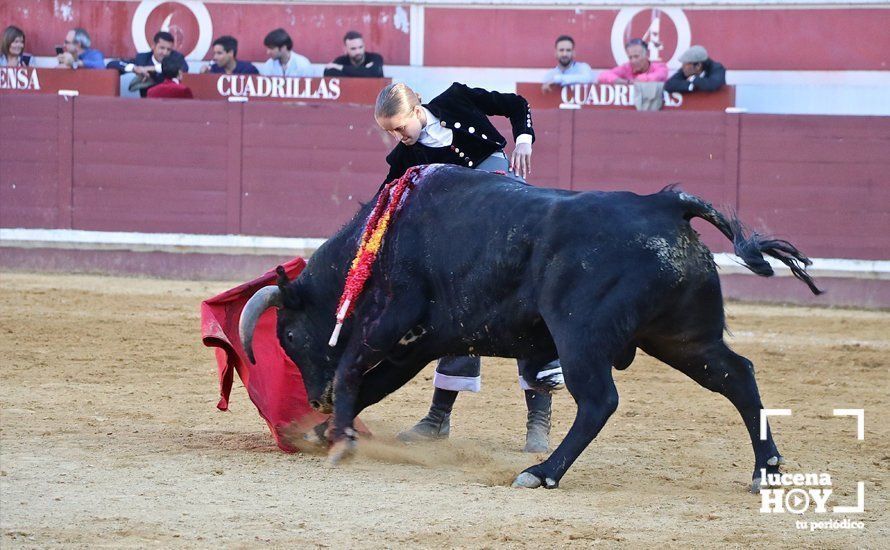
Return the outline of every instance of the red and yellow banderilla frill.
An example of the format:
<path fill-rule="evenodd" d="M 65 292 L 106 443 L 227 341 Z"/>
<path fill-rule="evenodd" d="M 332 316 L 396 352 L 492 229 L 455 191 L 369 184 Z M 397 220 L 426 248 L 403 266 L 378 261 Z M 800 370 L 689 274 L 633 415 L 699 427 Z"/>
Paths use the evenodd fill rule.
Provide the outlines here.
<path fill-rule="evenodd" d="M 411 167 L 403 176 L 384 185 L 378 196 L 377 201 L 366 222 L 356 254 L 350 266 L 336 313 L 336 324 L 328 345 L 335 347 L 345 319 L 352 314 L 357 300 L 363 289 L 370 274 L 390 225 L 399 211 L 410 190 L 414 188 L 421 171 L 421 167 Z"/>

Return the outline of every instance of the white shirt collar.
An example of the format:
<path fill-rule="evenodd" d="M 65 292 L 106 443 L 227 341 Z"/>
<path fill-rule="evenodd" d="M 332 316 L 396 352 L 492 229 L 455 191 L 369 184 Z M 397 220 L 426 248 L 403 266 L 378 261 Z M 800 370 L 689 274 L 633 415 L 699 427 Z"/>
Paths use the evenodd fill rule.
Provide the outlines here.
<path fill-rule="evenodd" d="M 421 106 L 426 116 L 427 123 L 421 131 L 418 142 L 429 147 L 445 147 L 451 145 L 453 138 L 453 133 L 450 129 L 443 127 L 440 123 L 440 119 L 437 117 L 425 107 Z"/>

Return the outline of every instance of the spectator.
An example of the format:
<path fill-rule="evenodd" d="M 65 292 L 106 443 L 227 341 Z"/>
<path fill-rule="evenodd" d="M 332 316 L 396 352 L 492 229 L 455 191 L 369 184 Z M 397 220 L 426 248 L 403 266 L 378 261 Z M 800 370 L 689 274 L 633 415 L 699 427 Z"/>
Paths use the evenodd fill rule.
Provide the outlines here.
<path fill-rule="evenodd" d="M 690 93 L 699 90 L 713 92 L 726 85 L 725 74 L 725 69 L 723 65 L 709 58 L 708 52 L 699 44 L 691 47 L 681 55 L 679 59 L 682 64 L 681 68 L 665 83 L 664 90 L 670 92 Z"/>
<path fill-rule="evenodd" d="M 76 69 L 80 68 L 95 69 L 105 69 L 104 55 L 99 50 L 91 48 L 91 40 L 90 36 L 86 30 L 82 28 L 75 28 L 67 32 L 63 50 L 57 57 L 60 68 L 69 68 Z"/>
<path fill-rule="evenodd" d="M 147 97 L 152 98 L 172 98 L 193 99 L 192 91 L 186 86 L 180 83 L 185 66 L 185 61 L 168 54 L 161 63 L 161 75 L 164 79 L 162 83 L 154 86 L 147 90 Z"/>
<path fill-rule="evenodd" d="M 107 64 L 107 68 L 118 70 L 121 74 L 132 73 L 136 75 L 142 83 L 139 87 L 141 96 L 145 98 L 147 89 L 164 81 L 162 74 L 162 61 L 168 57 L 172 57 L 179 60 L 184 72 L 188 72 L 188 67 L 183 55 L 174 49 L 174 36 L 168 32 L 160 31 L 154 35 L 152 49 L 147 52 L 138 53 L 133 59 L 113 60 Z"/>
<path fill-rule="evenodd" d="M 365 45 L 362 35 L 356 31 L 350 31 L 343 37 L 345 55 L 339 56 L 325 67 L 324 76 L 362 77 L 383 78 L 383 68 L 384 60 L 380 54 L 365 51 Z"/>
<path fill-rule="evenodd" d="M 575 61 L 574 56 L 575 43 L 572 37 L 563 34 L 557 38 L 555 43 L 557 66 L 546 73 L 542 87 L 542 92 L 549 92 L 552 85 L 566 85 L 582 83 L 589 83 L 595 80 L 591 67 L 586 63 Z"/>
<path fill-rule="evenodd" d="M 663 82 L 667 80 L 668 72 L 666 65 L 662 62 L 649 60 L 649 52 L 647 43 L 641 39 L 632 39 L 626 45 L 626 51 L 629 61 L 610 70 L 604 71 L 598 74 L 597 83 L 620 84 L 628 84 L 634 82 Z"/>
<path fill-rule="evenodd" d="M 0 67 L 28 67 L 32 56 L 24 54 L 25 40 L 25 36 L 22 30 L 17 27 L 10 25 L 3 32 L 2 37 L 0 37 Z"/>
<path fill-rule="evenodd" d="M 269 59 L 259 67 L 260 74 L 267 76 L 276 76 L 299 77 L 311 76 L 312 67 L 309 59 L 292 51 L 294 42 L 284 29 L 280 28 L 272 31 L 266 35 L 263 42 L 266 48 Z"/>
<path fill-rule="evenodd" d="M 212 43 L 212 48 L 213 63 L 202 68 L 202 73 L 210 72 L 216 74 L 259 74 L 257 68 L 251 63 L 237 60 L 238 41 L 232 36 L 225 35 L 218 38 Z"/>

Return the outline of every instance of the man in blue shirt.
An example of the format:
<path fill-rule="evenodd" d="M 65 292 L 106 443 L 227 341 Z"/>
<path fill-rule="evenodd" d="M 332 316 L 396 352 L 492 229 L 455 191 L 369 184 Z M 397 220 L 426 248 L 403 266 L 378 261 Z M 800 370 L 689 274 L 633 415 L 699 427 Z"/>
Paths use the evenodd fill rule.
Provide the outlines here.
<path fill-rule="evenodd" d="M 284 29 L 280 28 L 267 33 L 263 43 L 270 58 L 258 68 L 261 75 L 268 76 L 305 77 L 313 76 L 311 64 L 308 58 L 293 51 L 293 41 Z"/>
<path fill-rule="evenodd" d="M 63 52 L 57 56 L 60 68 L 69 68 L 76 69 L 80 68 L 95 69 L 105 69 L 104 55 L 99 50 L 91 48 L 91 39 L 87 31 L 82 28 L 75 28 L 67 32 Z"/>
<path fill-rule="evenodd" d="M 258 69 L 251 63 L 237 60 L 238 41 L 232 36 L 225 35 L 218 38 L 213 42 L 212 51 L 213 63 L 202 68 L 202 73 L 210 72 L 216 74 L 259 74 Z"/>
<path fill-rule="evenodd" d="M 575 45 L 573 38 L 567 35 L 562 35 L 555 40 L 557 66 L 546 73 L 542 87 L 542 92 L 549 92 L 552 85 L 561 86 L 583 83 L 592 83 L 595 79 L 591 68 L 587 63 L 579 62 L 574 59 Z"/>

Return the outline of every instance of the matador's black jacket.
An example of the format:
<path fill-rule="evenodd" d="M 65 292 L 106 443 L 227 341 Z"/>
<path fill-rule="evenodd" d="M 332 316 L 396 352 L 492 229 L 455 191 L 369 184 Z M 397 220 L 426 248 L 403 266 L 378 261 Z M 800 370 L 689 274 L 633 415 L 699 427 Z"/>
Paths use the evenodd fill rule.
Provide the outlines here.
<path fill-rule="evenodd" d="M 453 130 L 453 141 L 450 147 L 428 147 L 418 142 L 409 146 L 399 143 L 386 158 L 390 170 L 384 183 L 400 177 L 412 166 L 434 163 L 454 164 L 473 168 L 492 154 L 505 148 L 507 141 L 487 118 L 492 115 L 501 115 L 510 119 L 514 138 L 522 134 L 529 134 L 534 139 L 530 109 L 526 100 L 521 96 L 510 93 L 491 92 L 480 88 L 472 88 L 460 83 L 453 83 L 448 89 L 424 106 L 439 119 L 442 126 Z"/>

